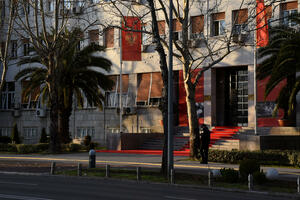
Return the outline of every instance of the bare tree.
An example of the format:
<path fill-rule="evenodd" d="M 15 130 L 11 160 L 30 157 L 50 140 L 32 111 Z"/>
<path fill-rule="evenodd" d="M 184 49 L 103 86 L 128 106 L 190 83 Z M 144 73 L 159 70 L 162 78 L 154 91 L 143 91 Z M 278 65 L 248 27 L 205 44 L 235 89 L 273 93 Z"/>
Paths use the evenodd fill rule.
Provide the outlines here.
<path fill-rule="evenodd" d="M 4 87 L 6 75 L 8 70 L 9 60 L 10 56 L 9 51 L 10 43 L 13 32 L 14 24 L 16 16 L 18 1 L 9 1 L 1 0 L 0 3 L 0 59 L 2 66 L 2 71 L 0 83 L 0 91 L 2 91 L 3 87 Z M 0 98 L 1 96 L 1 92 L 0 93 Z"/>

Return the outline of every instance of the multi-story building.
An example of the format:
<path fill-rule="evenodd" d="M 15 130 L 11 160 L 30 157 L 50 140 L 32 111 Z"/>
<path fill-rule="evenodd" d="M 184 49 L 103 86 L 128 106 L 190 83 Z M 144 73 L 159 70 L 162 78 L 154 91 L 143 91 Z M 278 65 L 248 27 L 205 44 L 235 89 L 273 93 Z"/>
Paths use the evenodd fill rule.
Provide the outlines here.
<path fill-rule="evenodd" d="M 278 126 L 276 119 L 271 117 L 276 93 L 265 102 L 263 96 L 265 81 L 257 82 L 257 110 L 254 106 L 254 92 L 255 42 L 254 37 L 255 31 L 255 4 L 251 1 L 241 4 L 244 1 L 221 1 L 216 4 L 208 0 L 194 1 L 189 12 L 190 17 L 188 37 L 192 54 L 200 57 L 201 51 L 205 52 L 205 41 L 209 41 L 211 45 L 216 45 L 230 39 L 237 48 L 210 69 L 206 71 L 200 80 L 196 90 L 197 113 L 200 121 L 213 126 L 237 126 L 254 133 L 254 127 L 258 126 L 258 134 L 265 133 L 267 129 L 262 127 L 271 127 Z M 65 11 L 70 16 L 81 16 L 87 21 L 98 21 L 84 32 L 82 46 L 92 42 L 97 43 L 106 47 L 104 55 L 113 62 L 112 70 L 109 75 L 115 80 L 114 90 L 106 92 L 105 108 L 101 111 L 92 105 L 85 103 L 83 108 L 78 108 L 75 103 L 70 121 L 70 129 L 73 139 L 79 139 L 87 135 L 91 135 L 93 139 L 103 145 L 112 141 L 107 141 L 108 135 L 120 132 L 119 115 L 119 95 L 122 95 L 123 110 L 122 131 L 130 133 L 141 133 L 162 132 L 161 113 L 158 107 L 162 94 L 161 90 L 163 85 L 159 65 L 159 57 L 154 47 L 151 35 L 142 32 L 141 61 L 122 61 L 122 89 L 120 93 L 120 40 L 121 36 L 119 11 L 125 13 L 129 7 L 141 16 L 143 31 L 151 31 L 151 17 L 144 5 L 148 1 L 121 1 L 120 10 L 116 10 L 110 1 L 91 0 L 87 1 L 64 1 Z M 17 123 L 25 143 L 33 143 L 38 141 L 42 127 L 49 128 L 49 110 L 38 101 L 34 101 L 37 92 L 33 91 L 29 98 L 21 98 L 22 88 L 26 82 L 14 82 L 14 75 L 21 69 L 15 64 L 21 56 L 28 56 L 30 41 L 14 34 L 10 43 L 10 62 L 9 71 L 6 78 L 7 82 L 2 92 L 2 97 L 0 105 L 0 135 L 10 135 L 13 123 Z M 175 126 L 184 127 L 188 126 L 182 73 L 182 64 L 179 59 L 174 58 L 174 98 Z M 299 11 L 300 1 L 289 0 L 274 2 L 266 7 L 269 27 L 282 23 L 291 26 L 296 25 L 285 18 L 288 14 Z M 157 10 L 158 14 L 159 35 L 164 39 L 168 40 L 169 30 L 164 14 Z M 173 40 L 182 40 L 182 24 L 175 18 L 173 22 Z M 75 25 L 86 26 L 86 23 L 77 19 L 71 19 L 69 25 Z M 54 7 L 51 0 L 46 4 L 48 14 L 53 13 Z M 206 66 L 209 61 L 205 61 L 199 67 Z M 6 16 L 8 12 L 2 12 L 2 18 Z M 255 124 L 255 114 L 258 118 Z M 4 36 L 0 36 L 1 41 Z"/>

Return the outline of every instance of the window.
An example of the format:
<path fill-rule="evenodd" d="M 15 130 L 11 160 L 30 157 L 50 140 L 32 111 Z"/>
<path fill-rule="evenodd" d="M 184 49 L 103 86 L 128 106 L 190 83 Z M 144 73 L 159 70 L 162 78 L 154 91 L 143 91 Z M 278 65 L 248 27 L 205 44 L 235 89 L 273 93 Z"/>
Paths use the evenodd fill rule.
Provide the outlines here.
<path fill-rule="evenodd" d="M 182 38 L 182 24 L 178 21 L 180 20 L 174 19 L 173 22 L 173 39 L 174 41 L 179 40 L 183 39 Z"/>
<path fill-rule="evenodd" d="M 12 109 L 14 108 L 14 103 L 15 87 L 15 83 L 13 82 L 6 82 L 3 88 L 2 93 L 2 98 L 0 100 L 0 109 L 5 109 L 3 110 Z"/>
<path fill-rule="evenodd" d="M 107 130 L 108 135 L 109 133 L 113 134 L 114 133 L 120 133 L 120 129 L 118 128 L 112 128 L 108 127 Z"/>
<path fill-rule="evenodd" d="M 225 12 L 220 12 L 222 13 L 218 13 L 212 14 L 212 21 L 213 19 L 212 26 L 212 36 L 217 36 L 225 34 Z"/>
<path fill-rule="evenodd" d="M 27 15 L 31 14 L 30 13 L 30 3 L 28 1 L 24 1 L 24 5 L 23 3 L 20 7 L 20 10 L 22 15 L 25 15 L 25 11 L 26 11 Z M 25 8 L 26 10 L 24 10 Z"/>
<path fill-rule="evenodd" d="M 106 92 L 106 107 L 112 107 L 117 108 L 121 105 L 119 105 L 120 95 L 120 77 L 118 76 L 112 76 L 111 79 L 114 80 L 115 84 L 114 88 L 110 91 Z M 123 74 L 122 77 L 122 102 L 123 107 L 128 107 L 129 100 L 128 95 L 129 76 L 130 75 Z"/>
<path fill-rule="evenodd" d="M 29 54 L 29 50 L 30 44 L 29 43 L 29 39 L 25 38 L 27 39 L 22 39 L 23 47 L 23 56 L 28 56 Z"/>
<path fill-rule="evenodd" d="M 84 7 L 84 1 L 80 0 L 78 0 L 75 2 L 75 6 L 83 8 L 81 7 Z"/>
<path fill-rule="evenodd" d="M 63 0 L 63 3 L 64 9 L 69 10 L 71 9 L 72 2 L 69 0 Z"/>
<path fill-rule="evenodd" d="M 291 27 L 296 25 L 297 23 L 290 19 L 290 16 L 294 14 L 297 14 L 298 5 L 297 1 L 293 1 L 295 2 L 290 2 L 281 4 L 281 10 L 282 20 L 282 24 L 285 26 L 289 26 Z"/>
<path fill-rule="evenodd" d="M 195 16 L 191 17 L 191 39 L 194 39 L 201 38 L 202 33 L 203 35 L 204 25 L 204 16 L 202 15 L 200 16 Z"/>
<path fill-rule="evenodd" d="M 40 90 L 41 89 L 37 88 L 32 91 L 31 91 L 30 95 L 26 97 L 24 95 L 23 97 L 24 90 L 29 83 L 29 81 L 22 81 L 21 86 L 22 84 L 22 92 L 21 105 L 23 109 L 34 109 L 39 107 L 39 96 Z"/>
<path fill-rule="evenodd" d="M 48 0 L 47 5 L 48 3 L 48 10 L 49 12 L 53 12 L 54 10 L 54 1 L 52 0 Z"/>
<path fill-rule="evenodd" d="M 273 22 L 272 15 L 272 6 L 270 5 L 268 6 L 267 6 L 265 10 L 266 14 L 266 17 L 269 28 L 272 26 L 272 20 Z"/>
<path fill-rule="evenodd" d="M 77 127 L 77 132 L 75 136 L 75 138 L 83 138 L 88 135 L 92 137 L 90 138 L 94 138 L 95 136 L 95 128 L 93 127 Z"/>
<path fill-rule="evenodd" d="M 165 21 L 163 20 L 159 21 L 158 22 L 159 35 L 162 37 L 160 38 L 166 38 L 165 29 Z"/>
<path fill-rule="evenodd" d="M 138 89 L 137 94 L 136 104 L 140 106 L 158 106 L 160 102 L 162 96 L 162 92 L 163 84 L 160 72 L 154 72 L 152 73 L 146 73 L 138 74 L 138 78 L 137 76 L 138 81 L 137 85 Z"/>
<path fill-rule="evenodd" d="M 5 0 L 0 0 L 0 12 L 1 16 L 0 17 L 1 17 L 1 21 L 4 20 L 6 12 L 5 14 Z"/>
<path fill-rule="evenodd" d="M 247 31 L 248 15 L 248 9 L 240 9 L 242 10 L 237 10 L 233 11 L 233 25 L 234 25 L 233 29 L 233 33 L 236 34 L 243 34 Z"/>
<path fill-rule="evenodd" d="M 24 140 L 29 140 L 36 139 L 38 137 L 37 130 L 38 132 L 38 128 L 36 127 L 27 127 L 23 129 L 23 136 Z"/>
<path fill-rule="evenodd" d="M 104 31 L 104 44 L 106 48 L 113 48 L 114 46 L 114 28 L 110 27 L 108 29 L 107 27 Z"/>
<path fill-rule="evenodd" d="M 0 52 L 3 56 L 5 49 L 5 42 L 0 42 L 0 51 L 2 52 Z"/>
<path fill-rule="evenodd" d="M 0 130 L 0 136 L 6 136 L 10 137 L 12 129 L 12 128 L 5 127 L 1 127 Z"/>
<path fill-rule="evenodd" d="M 95 4 L 100 3 L 100 0 L 92 0 L 92 3 Z"/>
<path fill-rule="evenodd" d="M 140 133 L 151 133 L 151 128 L 147 127 L 140 127 Z"/>
<path fill-rule="evenodd" d="M 17 49 L 18 51 L 17 44 L 17 40 L 12 40 L 11 43 L 11 56 L 12 58 L 16 58 L 17 56 Z"/>
<path fill-rule="evenodd" d="M 78 35 L 79 42 L 77 44 L 77 50 L 79 51 L 83 48 L 84 44 L 84 40 L 83 42 L 84 38 L 84 33 L 82 32 L 81 31 Z"/>
<path fill-rule="evenodd" d="M 89 36 L 89 42 L 92 43 L 99 44 L 99 30 L 97 29 L 93 30 L 91 30 L 88 32 Z"/>
<path fill-rule="evenodd" d="M 149 34 L 146 33 L 147 29 L 145 28 L 147 28 L 147 24 L 146 23 L 142 23 L 141 28 L 142 26 L 142 34 L 141 32 L 142 36 L 142 44 L 144 45 L 149 43 Z"/>

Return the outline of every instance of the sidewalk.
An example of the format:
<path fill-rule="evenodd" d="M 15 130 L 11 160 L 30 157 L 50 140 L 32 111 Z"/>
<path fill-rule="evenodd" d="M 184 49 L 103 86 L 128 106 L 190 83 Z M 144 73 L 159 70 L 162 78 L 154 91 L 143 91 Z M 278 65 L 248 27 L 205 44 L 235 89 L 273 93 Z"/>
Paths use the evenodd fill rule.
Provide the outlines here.
<path fill-rule="evenodd" d="M 56 162 L 58 165 L 68 167 L 76 167 L 77 163 L 88 164 L 88 153 L 76 153 L 72 154 L 59 154 L 55 155 L 27 154 L 23 155 L 17 154 L 0 154 L 0 171 L 4 171 L 8 169 L 8 167 L 10 171 L 16 170 L 20 170 L 17 166 L 27 166 L 23 169 L 31 168 L 35 168 L 39 169 L 43 168 L 45 169 L 41 171 L 49 170 L 50 162 Z M 114 166 L 133 167 L 137 166 L 151 168 L 160 168 L 161 162 L 161 155 L 128 154 L 127 154 L 96 152 L 96 159 L 97 165 L 102 165 L 109 164 Z M 231 168 L 238 169 L 239 165 L 235 164 L 213 163 L 205 164 L 201 164 L 196 161 L 189 161 L 187 156 L 174 156 L 174 170 L 181 171 L 206 174 L 209 170 L 225 168 Z M 296 180 L 299 175 L 300 177 L 300 169 L 291 168 L 285 167 L 261 167 L 265 172 L 270 168 L 274 168 L 278 170 L 280 179 L 289 179 Z M 32 172 L 33 170 L 29 170 Z"/>

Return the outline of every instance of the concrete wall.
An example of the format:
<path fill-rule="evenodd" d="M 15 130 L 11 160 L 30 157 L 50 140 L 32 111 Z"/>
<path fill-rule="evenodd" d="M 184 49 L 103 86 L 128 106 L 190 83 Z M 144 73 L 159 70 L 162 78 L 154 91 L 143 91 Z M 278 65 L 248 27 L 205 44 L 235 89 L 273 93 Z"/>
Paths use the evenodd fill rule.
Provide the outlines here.
<path fill-rule="evenodd" d="M 239 136 L 240 142 L 240 150 L 245 151 L 266 150 L 274 149 L 291 150 L 300 150 L 300 135 L 269 135 L 263 136 L 245 135 L 241 135 Z"/>
<path fill-rule="evenodd" d="M 261 150 L 272 149 L 292 150 L 300 150 L 300 136 L 278 136 L 273 135 L 269 136 L 261 136 L 260 138 L 260 142 Z"/>
<path fill-rule="evenodd" d="M 164 135 L 161 133 L 139 133 L 131 134 L 133 133 L 128 133 L 126 134 L 121 134 L 121 150 L 129 150 L 133 149 L 133 150 L 138 148 L 142 146 L 144 142 L 148 139 L 159 137 L 161 137 Z"/>
<path fill-rule="evenodd" d="M 116 133 L 114 134 L 108 134 L 107 137 L 107 149 L 112 150 L 133 150 L 138 148 L 141 147 L 145 140 L 152 138 L 164 136 L 160 133 L 126 133 L 118 134 L 120 133 Z"/>

